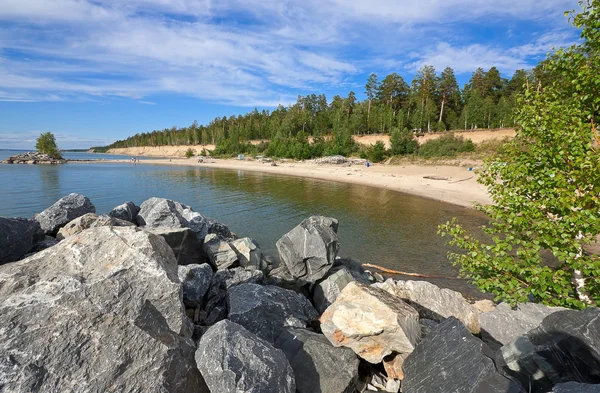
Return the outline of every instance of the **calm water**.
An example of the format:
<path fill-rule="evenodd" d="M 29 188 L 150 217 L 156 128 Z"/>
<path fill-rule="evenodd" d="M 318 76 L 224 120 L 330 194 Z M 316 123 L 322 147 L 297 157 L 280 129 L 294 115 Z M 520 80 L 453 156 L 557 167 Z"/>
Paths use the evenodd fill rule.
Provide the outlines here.
<path fill-rule="evenodd" d="M 169 198 L 191 206 L 197 211 L 224 223 L 236 234 L 255 238 L 265 253 L 276 255 L 275 242 L 303 219 L 313 214 L 332 216 L 340 221 L 339 235 L 341 244 L 340 255 L 398 270 L 436 275 L 455 276 L 457 272 L 446 259 L 447 248 L 443 240 L 436 235 L 437 225 L 456 216 L 465 226 L 473 228 L 484 223 L 484 219 L 479 213 L 463 208 L 387 190 L 356 185 L 249 172 L 190 167 L 176 167 L 156 165 L 137 165 L 128 163 L 70 164 L 55 166 L 27 165 L 0 165 L 0 216 L 31 217 L 67 194 L 75 192 L 88 196 L 96 207 L 98 213 L 105 213 L 128 199 L 138 204 L 153 196 Z M 446 280 L 431 280 L 474 296 L 475 290 L 462 281 Z M 82 153 L 67 153 L 84 159 L 97 158 L 102 155 Z"/>

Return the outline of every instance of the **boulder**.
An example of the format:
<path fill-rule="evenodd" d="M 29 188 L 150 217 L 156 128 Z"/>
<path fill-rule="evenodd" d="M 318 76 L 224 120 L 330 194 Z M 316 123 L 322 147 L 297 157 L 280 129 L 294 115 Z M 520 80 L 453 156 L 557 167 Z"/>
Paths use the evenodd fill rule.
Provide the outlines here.
<path fill-rule="evenodd" d="M 338 221 L 333 218 L 318 216 L 311 216 L 303 221 L 297 226 L 277 241 L 276 246 L 282 263 L 286 265 L 294 279 L 307 283 L 312 283 L 324 277 L 333 264 L 339 248 L 339 243 L 337 235 Z"/>
<path fill-rule="evenodd" d="M 384 358 L 383 362 L 384 368 L 388 377 L 392 379 L 401 380 L 404 378 L 404 374 L 403 367 L 404 362 L 409 355 L 410 354 L 393 354 Z"/>
<path fill-rule="evenodd" d="M 531 392 L 545 392 L 551 390 L 554 385 L 558 383 L 571 381 L 590 384 L 600 384 L 600 308 L 591 307 L 581 311 L 569 310 L 555 312 L 545 318 L 539 326 L 501 348 L 499 352 L 505 363 L 504 370 L 520 380 L 523 386 L 531 386 Z"/>
<path fill-rule="evenodd" d="M 0 217 L 0 264 L 16 261 L 20 259 L 33 249 L 36 244 L 45 237 L 38 222 L 34 220 L 30 220 L 23 218 L 8 218 Z"/>
<path fill-rule="evenodd" d="M 142 203 L 136 221 L 139 226 L 154 227 L 185 228 L 189 228 L 195 232 L 201 242 L 209 233 L 217 234 L 222 240 L 231 237 L 231 233 L 225 225 L 219 223 L 196 212 L 190 207 L 169 199 L 159 198 L 154 197 L 147 200 Z"/>
<path fill-rule="evenodd" d="M 238 256 L 234 250 L 230 247 L 229 243 L 221 239 L 215 234 L 209 234 L 204 239 L 203 249 L 211 263 L 218 269 L 226 269 L 239 266 Z"/>
<path fill-rule="evenodd" d="M 335 301 L 321 316 L 321 328 L 324 334 L 334 346 L 344 346 L 353 349 L 355 353 L 367 361 L 374 364 L 380 363 L 384 357 L 393 353 L 409 353 L 413 351 L 419 339 L 420 334 L 419 315 L 417 311 L 402 300 L 381 289 L 371 287 L 355 282 L 351 282 L 342 291 Z"/>
<path fill-rule="evenodd" d="M 375 286 L 382 288 L 393 295 L 401 298 L 407 302 L 419 311 L 421 317 L 441 322 L 452 315 L 459 320 L 468 328 L 470 332 L 476 334 L 480 331 L 478 318 L 479 312 L 468 302 L 464 298 L 460 293 L 446 288 L 441 288 L 431 283 L 424 281 L 416 281 L 410 280 L 406 281 L 389 279 L 382 284 L 375 284 Z"/>
<path fill-rule="evenodd" d="M 493 350 L 497 350 L 502 346 L 508 344 L 541 324 L 544 318 L 553 313 L 566 309 L 558 307 L 551 307 L 540 304 L 532 303 L 525 303 L 517 305 L 514 311 L 507 303 L 501 303 L 492 311 L 479 314 L 479 321 L 481 328 L 481 337 Z"/>
<path fill-rule="evenodd" d="M 600 393 L 600 384 L 585 384 L 574 382 L 568 382 L 566 383 L 561 383 L 556 385 L 552 391 L 552 393 Z"/>
<path fill-rule="evenodd" d="M 240 392 L 257 393 L 295 393 L 296 389 L 293 371 L 283 352 L 235 323 L 223 320 L 208 329 L 200 340 L 196 354 L 196 363 L 211 392 L 220 393 L 236 393 Z"/>
<path fill-rule="evenodd" d="M 334 268 L 329 271 L 327 276 L 316 283 L 313 287 L 313 301 L 318 312 L 323 313 L 337 298 L 345 286 L 354 281 L 356 281 L 348 269 L 343 267 L 339 268 Z"/>
<path fill-rule="evenodd" d="M 450 317 L 435 328 L 416 348 L 406 359 L 403 366 L 404 376 L 402 383 L 402 393 L 409 393 L 421 392 L 432 393 L 462 392 L 467 393 L 526 393 L 520 384 L 500 374 L 496 369 L 492 353 L 483 342 L 471 334 L 465 326 L 454 317 Z"/>
<path fill-rule="evenodd" d="M 128 221 L 137 225 L 137 216 L 141 208 L 130 201 L 126 202 L 117 206 L 110 211 L 107 215 L 111 217 L 117 218 L 123 220 Z"/>
<path fill-rule="evenodd" d="M 318 319 L 318 314 L 308 300 L 303 296 L 293 291 L 274 286 L 263 286 L 255 284 L 242 284 L 228 289 L 229 316 L 230 320 L 243 326 L 251 332 L 271 343 L 275 341 L 286 327 L 292 327 L 305 328 L 312 321 Z"/>
<path fill-rule="evenodd" d="M 59 243 L 59 242 L 56 238 L 49 236 L 44 236 L 42 240 L 36 243 L 31 251 L 33 253 L 39 252 L 46 249 L 51 247 Z"/>
<path fill-rule="evenodd" d="M 193 265 L 178 266 L 178 276 L 183 288 L 183 301 L 186 306 L 193 307 L 202 307 L 204 296 L 209 289 L 213 273 L 211 266 L 207 264 L 198 265 L 191 264 Z"/>
<path fill-rule="evenodd" d="M 73 193 L 67 196 L 62 198 L 40 213 L 35 215 L 34 219 L 40 223 L 42 229 L 46 235 L 55 236 L 59 229 L 71 221 L 88 213 L 95 213 L 95 207 L 86 196 Z"/>
<path fill-rule="evenodd" d="M 0 266 L 0 383 L 2 391 L 11 392 L 163 392 L 208 393 L 194 360 L 195 345 L 191 340 L 191 326 L 184 314 L 176 263 L 171 250 L 162 239 L 132 227 L 102 227 L 88 230 L 70 237 L 56 245 L 19 262 Z"/>
<path fill-rule="evenodd" d="M 268 267 L 260 249 L 252 239 L 246 237 L 246 238 L 237 239 L 229 243 L 232 249 L 237 255 L 240 266 L 259 270 L 264 270 Z"/>
<path fill-rule="evenodd" d="M 205 260 L 205 254 L 202 247 L 202 243 L 198 239 L 194 231 L 188 228 L 171 228 L 165 227 L 149 228 L 147 227 L 143 229 L 163 238 L 171 248 L 179 265 L 198 264 L 202 264 Z"/>
<path fill-rule="evenodd" d="M 59 230 L 56 236 L 57 241 L 63 240 L 68 237 L 79 233 L 87 229 L 92 228 L 108 226 L 108 227 L 119 226 L 136 226 L 133 223 L 123 220 L 105 215 L 98 215 L 94 213 L 88 213 L 71 221 L 61 228 Z"/>
<path fill-rule="evenodd" d="M 293 328 L 286 328 L 275 342 L 275 346 L 284 352 L 294 372 L 297 392 L 302 393 L 338 393 L 354 391 L 358 377 L 358 371 L 359 361 L 353 351 L 347 348 L 334 348 L 323 335 L 305 329 Z"/>

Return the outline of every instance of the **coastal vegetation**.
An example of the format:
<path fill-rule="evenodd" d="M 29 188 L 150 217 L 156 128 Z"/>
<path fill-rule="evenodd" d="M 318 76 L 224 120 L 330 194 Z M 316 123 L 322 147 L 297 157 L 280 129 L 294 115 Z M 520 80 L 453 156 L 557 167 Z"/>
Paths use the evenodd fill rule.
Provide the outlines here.
<path fill-rule="evenodd" d="M 47 132 L 41 134 L 36 140 L 35 148 L 42 154 L 46 154 L 54 158 L 62 159 L 62 155 L 60 153 L 56 142 L 55 137 L 51 132 Z"/>
<path fill-rule="evenodd" d="M 459 247 L 463 252 L 449 254 L 449 258 L 461 267 L 461 272 L 483 290 L 494 293 L 498 299 L 513 303 L 527 301 L 532 298 L 546 304 L 577 308 L 600 304 L 600 257 L 585 251 L 585 246 L 595 241 L 600 233 L 600 202 L 598 194 L 600 187 L 600 150 L 597 126 L 600 113 L 600 0 L 582 3 L 583 10 L 579 15 L 569 14 L 575 27 L 581 30 L 581 43 L 554 53 L 544 63 L 544 70 L 554 77 L 549 83 L 529 84 L 519 102 L 517 113 L 517 135 L 495 155 L 487 160 L 480 174 L 479 182 L 487 186 L 494 204 L 476 207 L 490 217 L 490 224 L 483 228 L 489 238 L 479 239 L 455 222 L 449 222 L 440 227 L 441 235 L 450 237 L 450 244 Z M 544 252 L 550 252 L 551 258 L 546 257 Z"/>

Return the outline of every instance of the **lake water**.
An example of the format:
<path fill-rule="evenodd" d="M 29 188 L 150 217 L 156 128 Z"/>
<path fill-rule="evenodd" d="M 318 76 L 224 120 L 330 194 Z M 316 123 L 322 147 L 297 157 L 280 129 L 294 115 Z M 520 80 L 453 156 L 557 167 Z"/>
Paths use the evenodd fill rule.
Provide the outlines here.
<path fill-rule="evenodd" d="M 169 198 L 191 206 L 197 211 L 227 225 L 236 234 L 256 239 L 266 254 L 276 255 L 275 242 L 303 219 L 314 214 L 330 216 L 339 219 L 340 255 L 352 257 L 364 263 L 371 263 L 398 270 L 444 276 L 457 276 L 457 270 L 445 259 L 448 249 L 443 239 L 436 235 L 437 225 L 455 217 L 469 229 L 485 223 L 484 217 L 473 210 L 388 190 L 358 185 L 251 172 L 205 168 L 123 163 L 108 163 L 94 164 L 70 163 L 56 166 L 30 165 L 0 165 L 0 217 L 31 217 L 67 194 L 74 192 L 86 195 L 96 207 L 98 213 L 106 213 L 115 206 L 129 200 L 139 204 L 152 196 Z M 463 281 L 438 279 L 430 281 L 475 296 L 477 291 Z M 68 159 L 129 158 L 110 155 L 79 153 L 66 153 Z M 0 151 L 0 160 L 16 153 Z"/>

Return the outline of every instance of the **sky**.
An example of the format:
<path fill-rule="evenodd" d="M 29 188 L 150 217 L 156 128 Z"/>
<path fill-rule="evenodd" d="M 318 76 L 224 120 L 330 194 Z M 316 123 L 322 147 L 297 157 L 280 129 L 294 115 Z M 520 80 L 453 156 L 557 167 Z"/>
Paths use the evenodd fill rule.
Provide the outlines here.
<path fill-rule="evenodd" d="M 325 93 L 330 101 L 335 93 L 345 97 L 352 89 L 360 100 L 364 98 L 364 86 L 369 73 L 376 73 L 380 79 L 395 71 L 409 81 L 422 65 L 433 65 L 439 73 L 447 66 L 453 67 L 460 85 L 466 83 L 475 69 L 496 66 L 507 79 L 518 69 L 534 67 L 554 47 L 568 46 L 578 41 L 578 32 L 571 27 L 563 12 L 579 8 L 576 0 L 189 0 L 0 0 L 0 149 L 32 149 L 39 133 L 51 131 L 62 149 L 105 145 L 138 133 L 191 124 L 195 120 L 204 125 L 216 117 L 243 114 L 255 108 L 270 109 L 295 102 L 298 95 Z"/>

